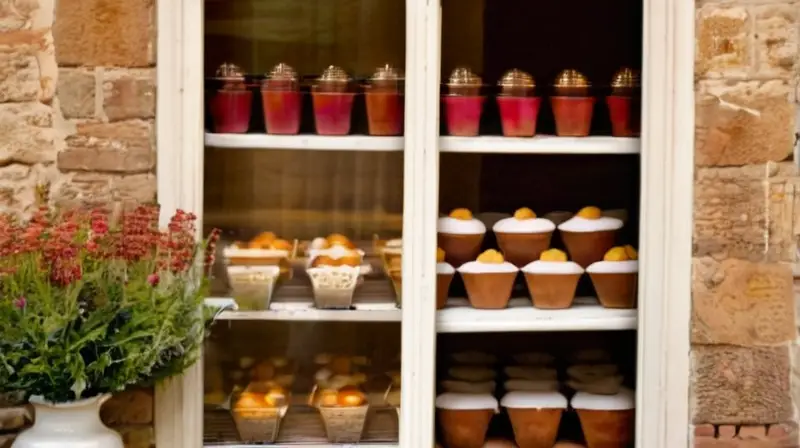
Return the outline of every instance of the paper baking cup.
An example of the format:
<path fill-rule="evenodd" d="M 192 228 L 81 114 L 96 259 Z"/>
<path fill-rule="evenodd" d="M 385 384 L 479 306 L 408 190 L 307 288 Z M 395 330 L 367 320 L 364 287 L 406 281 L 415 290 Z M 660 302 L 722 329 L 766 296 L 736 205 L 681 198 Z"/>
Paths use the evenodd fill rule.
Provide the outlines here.
<path fill-rule="evenodd" d="M 227 269 L 228 278 L 232 294 L 240 310 L 268 310 L 270 305 L 273 294 L 281 269 L 277 266 L 228 266 Z"/>
<path fill-rule="evenodd" d="M 569 308 L 572 304 L 575 297 L 577 286 L 582 274 L 548 274 L 528 273 L 524 273 L 527 286 L 532 298 L 533 307 L 544 309 L 562 309 Z"/>
<path fill-rule="evenodd" d="M 360 441 L 365 426 L 369 405 L 365 405 L 355 407 L 319 406 L 319 411 L 324 424 L 327 436 L 329 442 L 334 444 L 357 443 Z"/>
<path fill-rule="evenodd" d="M 437 309 L 442 309 L 445 307 L 446 303 L 449 293 L 449 289 L 453 279 L 454 274 L 446 274 L 439 273 L 437 276 L 436 308 Z"/>
<path fill-rule="evenodd" d="M 347 266 L 339 267 L 325 267 L 308 269 L 307 273 L 312 283 L 314 299 L 316 307 L 322 309 L 349 309 L 352 305 L 354 292 L 358 284 L 359 276 L 359 268 L 355 268 Z"/>
<path fill-rule="evenodd" d="M 589 273 L 599 300 L 604 307 L 609 308 L 629 309 L 636 308 L 637 302 L 638 273 Z"/>
<path fill-rule="evenodd" d="M 457 268 L 463 264 L 476 259 L 480 252 L 484 234 L 453 234 L 441 232 L 437 234 L 438 240 L 438 246 L 445 251 L 446 257 L 446 261 Z"/>
<path fill-rule="evenodd" d="M 489 425 L 495 412 L 493 409 L 466 410 L 442 409 L 438 409 L 438 414 L 443 433 L 446 448 L 483 448 Z"/>
<path fill-rule="evenodd" d="M 286 406 L 278 408 L 244 409 L 235 409 L 231 411 L 232 416 L 234 420 L 240 440 L 246 442 L 274 443 L 278 435 L 281 421 L 286 412 L 287 408 Z"/>
<path fill-rule="evenodd" d="M 520 268 L 533 261 L 538 260 L 541 253 L 549 248 L 553 232 L 533 233 L 505 233 L 495 232 L 498 244 L 505 257 L 506 261 L 510 262 Z"/>
<path fill-rule="evenodd" d="M 563 412 L 563 409 L 540 409 L 508 408 L 507 411 L 512 425 L 516 443 L 521 448 L 552 448 L 556 440 Z"/>
<path fill-rule="evenodd" d="M 588 448 L 627 448 L 632 445 L 634 434 L 635 410 L 588 410 L 578 409 L 577 412 L 584 434 Z"/>
<path fill-rule="evenodd" d="M 515 280 L 518 272 L 493 273 L 462 273 L 461 276 L 463 278 L 468 298 L 472 306 L 477 309 L 502 309 L 506 308 L 510 299 Z"/>
<path fill-rule="evenodd" d="M 561 237 L 572 260 L 584 268 L 588 267 L 592 263 L 602 260 L 606 252 L 614 246 L 616 238 L 616 230 L 588 232 L 572 232 L 560 230 Z"/>

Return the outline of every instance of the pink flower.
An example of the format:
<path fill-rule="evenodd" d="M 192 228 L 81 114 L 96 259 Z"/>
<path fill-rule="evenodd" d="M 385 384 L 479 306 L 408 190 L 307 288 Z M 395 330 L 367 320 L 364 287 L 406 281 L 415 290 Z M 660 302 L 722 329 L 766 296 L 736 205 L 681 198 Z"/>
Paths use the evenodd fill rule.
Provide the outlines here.
<path fill-rule="evenodd" d="M 25 298 L 26 297 L 19 297 L 13 301 L 14 306 L 19 309 L 24 309 L 26 306 L 27 302 Z"/>
<path fill-rule="evenodd" d="M 160 278 L 158 274 L 154 273 L 150 274 L 147 278 L 148 283 L 152 286 L 154 287 L 158 285 L 160 281 Z"/>

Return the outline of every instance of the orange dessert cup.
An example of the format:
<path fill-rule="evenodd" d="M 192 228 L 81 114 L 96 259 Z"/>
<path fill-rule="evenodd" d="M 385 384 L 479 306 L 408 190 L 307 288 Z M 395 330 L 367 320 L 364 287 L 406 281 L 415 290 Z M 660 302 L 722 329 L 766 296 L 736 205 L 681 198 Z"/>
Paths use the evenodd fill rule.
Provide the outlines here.
<path fill-rule="evenodd" d="M 591 264 L 602 259 L 605 253 L 614 245 L 618 230 L 622 228 L 623 222 L 619 219 L 602 215 L 602 211 L 596 207 L 585 207 L 574 216 L 558 226 L 561 237 L 572 260 L 585 268 Z"/>
<path fill-rule="evenodd" d="M 568 261 L 565 253 L 557 249 L 552 249 L 542 252 L 540 259 L 530 263 L 521 269 L 524 275 L 534 306 L 543 309 L 562 309 L 570 307 L 574 299 L 579 281 L 584 271 L 577 263 Z"/>
<path fill-rule="evenodd" d="M 473 217 L 471 212 L 466 209 L 455 209 L 446 217 L 440 218 L 437 224 L 438 246 L 445 251 L 447 262 L 456 267 L 475 259 L 480 252 L 481 247 L 487 227 L 479 220 Z"/>
<path fill-rule="evenodd" d="M 598 395 L 581 392 L 576 393 L 571 400 L 571 405 L 577 412 L 584 434 L 588 448 L 627 448 L 633 443 L 635 424 L 635 398 L 632 391 L 625 389 L 614 395 Z"/>
<path fill-rule="evenodd" d="M 536 214 L 529 208 L 520 208 L 515 213 L 513 217 L 500 220 L 493 225 L 493 231 L 496 236 L 499 247 L 508 261 L 520 268 L 537 259 L 542 252 L 550 247 L 552 235 L 556 227 L 551 221 L 541 218 L 537 218 Z"/>
<path fill-rule="evenodd" d="M 449 448 L 482 448 L 486 440 L 486 436 L 490 422 L 498 410 L 497 400 L 490 394 L 477 394 L 445 393 L 436 397 L 436 406 L 439 421 L 443 431 L 445 446 Z"/>
<path fill-rule="evenodd" d="M 626 309 L 635 308 L 637 304 L 638 270 L 638 253 L 630 246 L 611 248 L 605 255 L 603 260 L 591 264 L 586 271 L 591 279 L 600 302 L 605 308 L 619 308 Z"/>
<path fill-rule="evenodd" d="M 464 264 L 457 269 L 464 282 L 468 299 L 473 307 L 479 309 L 502 309 L 507 307 L 519 269 L 504 259 L 501 253 L 491 249 L 478 256 L 476 260 Z"/>
<path fill-rule="evenodd" d="M 567 406 L 567 400 L 563 395 L 557 392 L 530 392 L 514 391 L 506 394 L 501 401 L 501 406 L 506 408 L 512 425 L 516 443 L 521 448 L 551 448 L 555 442 L 558 434 L 562 415 Z"/>

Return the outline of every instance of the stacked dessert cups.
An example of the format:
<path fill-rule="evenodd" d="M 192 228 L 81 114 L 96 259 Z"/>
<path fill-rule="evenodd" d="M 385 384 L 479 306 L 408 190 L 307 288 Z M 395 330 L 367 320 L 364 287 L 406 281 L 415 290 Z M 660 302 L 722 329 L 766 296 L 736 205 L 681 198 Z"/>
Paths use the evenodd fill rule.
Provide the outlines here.
<path fill-rule="evenodd" d="M 387 64 L 375 71 L 369 82 L 364 88 L 369 134 L 376 136 L 393 136 L 402 135 L 403 131 L 404 118 L 403 79 L 402 74 L 391 65 Z"/>
<path fill-rule="evenodd" d="M 519 269 L 514 265 L 506 261 L 501 253 L 493 249 L 489 249 L 477 257 L 475 261 L 470 261 L 456 268 L 464 282 L 468 300 L 475 309 L 505 309 L 508 305 Z"/>
<path fill-rule="evenodd" d="M 284 63 L 278 63 L 270 72 L 262 83 L 261 91 L 263 107 L 265 127 L 268 134 L 287 135 L 299 134 L 301 118 L 302 100 L 298 82 L 298 76 L 292 67 Z"/>
<path fill-rule="evenodd" d="M 325 238 L 318 238 L 311 242 L 311 247 L 308 251 L 308 267 L 306 271 L 312 285 L 315 304 L 318 309 L 347 309 L 351 308 L 355 291 L 360 282 L 360 276 L 367 271 L 367 267 L 362 265 L 365 253 L 356 247 L 347 237 L 339 234 L 333 234 Z"/>
<path fill-rule="evenodd" d="M 557 249 L 550 249 L 541 253 L 540 259 L 525 265 L 522 270 L 534 307 L 545 309 L 564 309 L 570 307 L 575 297 L 579 281 L 585 270 L 579 265 L 567 259 L 567 254 Z"/>
<path fill-rule="evenodd" d="M 446 392 L 436 397 L 435 403 L 439 422 L 442 428 L 446 448 L 483 448 L 489 425 L 495 414 L 499 411 L 497 399 L 491 393 L 458 393 Z"/>
<path fill-rule="evenodd" d="M 482 86 L 482 79 L 466 67 L 458 67 L 452 72 L 446 85 L 447 93 L 443 95 L 444 108 L 448 135 L 456 136 L 479 136 L 480 122 L 485 98 L 479 94 Z"/>
<path fill-rule="evenodd" d="M 366 394 L 362 391 L 361 387 L 366 381 L 366 375 L 357 371 L 356 366 L 360 360 L 356 357 L 339 356 L 331 357 L 325 356 L 318 357 L 318 361 L 329 361 L 315 375 L 316 383 L 309 400 L 311 405 L 316 407 L 319 411 L 330 443 L 339 444 L 358 443 L 361 439 L 365 427 L 369 406 Z"/>
<path fill-rule="evenodd" d="M 215 133 L 246 133 L 249 127 L 253 98 L 253 92 L 248 89 L 244 73 L 240 67 L 231 63 L 224 63 L 216 70 L 215 81 L 221 84 L 210 100 L 210 109 Z"/>
<path fill-rule="evenodd" d="M 330 66 L 325 69 L 320 77 L 312 87 L 312 100 L 316 130 L 319 135 L 336 136 L 349 134 L 351 129 L 352 113 L 355 94 L 351 88 L 351 78 L 344 70 L 336 66 Z"/>
<path fill-rule="evenodd" d="M 640 81 L 638 73 L 629 68 L 621 68 L 614 76 L 611 85 L 612 90 L 611 95 L 606 98 L 606 102 L 609 109 L 610 118 L 612 126 L 612 135 L 616 137 L 629 137 L 638 136 L 640 132 L 641 106 L 640 93 Z"/>
<path fill-rule="evenodd" d="M 508 261 L 520 268 L 538 259 L 540 254 L 550 246 L 552 236 L 556 227 L 550 220 L 538 218 L 530 208 L 524 207 L 515 211 L 513 217 L 502 219 L 496 222 L 492 228 L 497 240 L 499 247 Z"/>
<path fill-rule="evenodd" d="M 538 115 L 541 99 L 534 95 L 535 81 L 531 75 L 518 69 L 512 69 L 504 74 L 498 83 L 500 93 L 496 100 L 498 105 L 501 120 L 503 135 L 509 137 L 531 137 L 535 135 Z"/>
<path fill-rule="evenodd" d="M 638 281 L 638 253 L 631 245 L 613 247 L 607 251 L 602 260 L 591 264 L 586 270 L 591 279 L 600 302 L 607 308 L 635 308 L 636 304 Z"/>
<path fill-rule="evenodd" d="M 277 238 L 273 232 L 263 232 L 248 243 L 235 243 L 223 250 L 223 254 L 229 282 L 233 296 L 240 310 L 265 310 L 269 309 L 274 292 L 282 275 L 290 276 L 289 260 L 296 249 L 296 245 Z"/>
<path fill-rule="evenodd" d="M 554 87 L 555 95 L 550 98 L 551 105 L 556 123 L 556 132 L 558 136 L 584 137 L 589 135 L 590 131 L 595 101 L 595 97 L 590 94 L 591 85 L 586 77 L 576 70 L 563 70 L 555 80 Z"/>

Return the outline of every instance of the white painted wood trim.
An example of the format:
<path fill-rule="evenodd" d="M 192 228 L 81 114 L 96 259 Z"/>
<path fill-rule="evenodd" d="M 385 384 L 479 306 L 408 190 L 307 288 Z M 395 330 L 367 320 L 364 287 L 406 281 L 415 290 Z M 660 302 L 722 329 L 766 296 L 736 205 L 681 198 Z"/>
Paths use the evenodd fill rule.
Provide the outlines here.
<path fill-rule="evenodd" d="M 641 203 L 640 246 L 640 286 L 637 401 L 637 448 L 676 448 L 689 446 L 689 374 L 691 283 L 691 257 L 693 214 L 694 128 L 694 3 L 681 0 L 646 0 L 644 4 L 644 36 Z"/>

